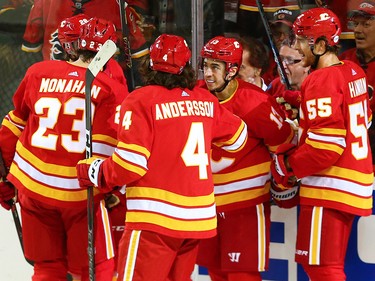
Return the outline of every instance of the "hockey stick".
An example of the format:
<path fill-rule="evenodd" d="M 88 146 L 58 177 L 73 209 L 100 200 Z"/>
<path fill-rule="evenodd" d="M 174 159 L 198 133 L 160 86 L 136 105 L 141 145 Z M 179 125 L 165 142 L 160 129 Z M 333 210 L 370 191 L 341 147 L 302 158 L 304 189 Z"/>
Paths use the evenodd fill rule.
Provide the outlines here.
<path fill-rule="evenodd" d="M 5 202 L 11 207 L 11 211 L 17 234 L 20 244 L 22 251 L 23 252 L 24 252 L 23 241 L 22 228 L 16 204 L 16 200 L 13 198 Z M 6 171 L 6 167 L 1 154 L 0 155 L 0 181 L 5 181 L 6 179 L 7 172 Z M 25 257 L 25 259 L 29 264 L 33 266 L 33 262 L 29 260 Z"/>
<path fill-rule="evenodd" d="M 270 45 L 274 56 L 275 61 L 279 70 L 280 76 L 282 81 L 288 90 L 292 90 L 284 68 L 282 64 L 278 50 L 274 42 L 272 33 L 266 16 L 263 7 L 261 0 L 256 0 L 256 1 L 262 21 L 265 28 Z"/>
<path fill-rule="evenodd" d="M 86 160 L 92 156 L 92 123 L 91 100 L 91 87 L 94 80 L 98 73 L 115 53 L 117 49 L 116 44 L 111 40 L 107 40 L 103 45 L 95 56 L 90 63 L 86 71 L 85 84 L 85 111 L 86 133 Z M 95 256 L 94 233 L 94 200 L 93 187 L 89 187 L 87 190 L 87 207 L 88 229 L 88 249 L 89 271 L 89 281 L 95 281 Z"/>
<path fill-rule="evenodd" d="M 119 0 L 119 9 L 121 22 L 121 26 L 124 46 L 123 54 L 126 65 L 125 76 L 126 76 L 129 92 L 133 91 L 135 87 L 135 82 L 134 77 L 133 66 L 131 57 L 131 53 L 129 37 L 129 30 L 127 25 L 127 21 L 125 9 L 127 4 L 126 5 L 125 0 Z"/>

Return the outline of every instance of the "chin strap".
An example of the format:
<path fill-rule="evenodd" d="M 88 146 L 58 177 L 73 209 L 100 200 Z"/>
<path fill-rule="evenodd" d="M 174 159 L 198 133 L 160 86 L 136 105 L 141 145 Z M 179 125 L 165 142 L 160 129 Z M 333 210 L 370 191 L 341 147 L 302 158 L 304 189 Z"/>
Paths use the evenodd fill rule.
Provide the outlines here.
<path fill-rule="evenodd" d="M 310 47 L 312 53 L 315 57 L 315 59 L 313 65 L 311 65 L 311 68 L 316 69 L 317 66 L 320 58 L 322 56 L 327 52 L 327 48 L 325 48 L 325 50 L 323 54 L 315 54 L 314 51 L 314 45 Z"/>
<path fill-rule="evenodd" d="M 222 86 L 212 90 L 210 92 L 214 94 L 218 92 L 222 92 L 227 86 L 231 80 L 233 80 L 236 75 L 232 76 L 232 78 L 230 79 L 225 79 L 228 77 L 228 73 L 227 73 L 224 79 L 225 82 L 224 83 Z"/>

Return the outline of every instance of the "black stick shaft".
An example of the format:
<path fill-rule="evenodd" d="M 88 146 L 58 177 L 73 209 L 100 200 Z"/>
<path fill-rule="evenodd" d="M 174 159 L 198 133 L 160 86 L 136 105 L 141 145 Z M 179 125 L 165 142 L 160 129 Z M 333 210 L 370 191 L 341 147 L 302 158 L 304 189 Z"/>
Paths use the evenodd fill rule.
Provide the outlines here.
<path fill-rule="evenodd" d="M 259 11 L 263 24 L 265 28 L 268 39 L 274 56 L 275 61 L 279 70 L 281 80 L 283 82 L 287 89 L 291 90 L 291 87 L 284 68 L 281 61 L 280 57 L 279 52 L 274 42 L 272 33 L 266 16 L 263 7 L 261 0 L 256 0 Z"/>
<path fill-rule="evenodd" d="M 119 0 L 119 8 L 121 21 L 122 37 L 125 49 L 121 51 L 125 52 L 123 54 L 126 64 L 125 76 L 126 76 L 129 92 L 131 92 L 135 87 L 135 83 L 133 67 L 131 55 L 130 43 L 129 38 L 129 30 L 127 24 L 127 20 L 125 10 L 125 0 Z"/>

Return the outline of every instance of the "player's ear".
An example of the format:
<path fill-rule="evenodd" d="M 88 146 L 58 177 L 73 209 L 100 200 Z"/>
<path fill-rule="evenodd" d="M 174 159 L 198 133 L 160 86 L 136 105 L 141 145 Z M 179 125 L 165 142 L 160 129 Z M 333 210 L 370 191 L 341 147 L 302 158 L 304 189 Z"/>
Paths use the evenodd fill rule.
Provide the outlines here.
<path fill-rule="evenodd" d="M 238 73 L 239 69 L 239 67 L 235 66 L 233 66 L 229 68 L 228 73 L 226 78 L 229 80 L 233 79 L 236 74 Z"/>

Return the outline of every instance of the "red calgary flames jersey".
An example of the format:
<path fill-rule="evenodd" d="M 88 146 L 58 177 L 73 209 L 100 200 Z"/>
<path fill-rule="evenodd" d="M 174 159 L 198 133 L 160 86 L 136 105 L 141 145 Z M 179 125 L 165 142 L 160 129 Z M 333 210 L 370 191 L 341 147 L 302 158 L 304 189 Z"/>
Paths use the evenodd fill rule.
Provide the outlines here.
<path fill-rule="evenodd" d="M 238 86 L 232 97 L 220 103 L 226 108 L 246 122 L 248 131 L 248 139 L 245 148 L 240 152 L 234 155 L 223 150 L 212 147 L 211 163 L 215 188 L 215 198 L 218 212 L 226 211 L 255 205 L 270 200 L 270 165 L 271 159 L 270 152 L 275 152 L 278 145 L 292 140 L 294 134 L 289 124 L 283 121 L 284 115 L 273 97 L 264 92 L 255 85 L 237 79 Z"/>
<path fill-rule="evenodd" d="M 345 61 L 341 64 L 317 70 L 311 73 L 304 81 L 301 88 L 302 98 L 300 116 L 299 148 L 289 158 L 289 162 L 296 176 L 301 179 L 300 195 L 302 204 L 332 208 L 358 215 L 371 215 L 373 183 L 372 158 L 367 129 L 372 117 L 367 92 L 367 83 L 364 71 L 356 64 L 350 61 Z"/>
<path fill-rule="evenodd" d="M 87 192 L 79 188 L 75 167 L 78 161 L 85 158 L 86 141 L 85 136 L 85 76 L 86 68 L 74 66 L 64 61 L 43 61 L 30 67 L 15 94 L 13 100 L 15 109 L 4 118 L 0 132 L 0 145 L 4 159 L 8 166 L 13 161 L 8 178 L 17 188 L 29 196 L 53 205 L 68 206 L 85 205 Z M 127 93 L 126 87 L 116 82 L 103 73 L 99 73 L 92 86 L 92 114 L 93 118 L 92 137 L 92 149 L 94 155 L 104 157 L 110 156 L 117 144 L 116 139 L 120 105 Z"/>
<path fill-rule="evenodd" d="M 114 154 L 102 164 L 106 181 L 109 186 L 126 184 L 127 210 L 125 227 L 129 229 L 148 230 L 157 232 L 174 237 L 197 238 L 213 237 L 216 233 L 216 212 L 212 177 L 209 156 L 212 142 L 223 149 L 234 152 L 242 148 L 247 138 L 246 127 L 245 123 L 220 105 L 217 99 L 206 90 L 199 88 L 191 90 L 177 88 L 170 90 L 160 86 L 147 86 L 134 90 L 121 105 L 121 124 L 118 135 L 119 142 Z"/>

